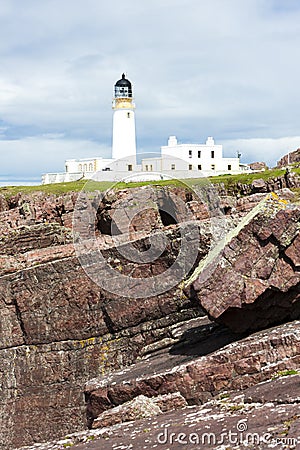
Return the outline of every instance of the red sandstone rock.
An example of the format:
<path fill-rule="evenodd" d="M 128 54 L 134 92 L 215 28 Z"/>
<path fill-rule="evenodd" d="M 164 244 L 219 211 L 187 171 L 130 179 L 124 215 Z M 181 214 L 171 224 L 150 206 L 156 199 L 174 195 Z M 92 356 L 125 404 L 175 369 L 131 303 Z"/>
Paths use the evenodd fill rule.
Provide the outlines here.
<path fill-rule="evenodd" d="M 277 163 L 277 167 L 285 167 L 289 164 L 298 163 L 300 162 L 300 148 L 297 149 L 297 150 L 290 152 L 282 157 Z"/>
<path fill-rule="evenodd" d="M 120 295 L 107 294 L 87 277 L 74 254 L 74 247 L 69 241 L 69 234 L 62 226 L 72 227 L 71 221 L 77 194 L 58 197 L 40 193 L 32 196 L 18 195 L 3 204 L 0 223 L 2 252 L 0 285 L 1 395 L 0 448 L 6 450 L 35 441 L 45 441 L 85 427 L 85 405 L 82 391 L 86 381 L 100 374 L 106 374 L 104 389 L 90 393 L 97 411 L 100 403 L 103 411 L 133 399 L 140 394 L 155 396 L 160 409 L 184 406 L 186 402 L 201 402 L 225 388 L 245 387 L 272 376 L 274 372 L 299 365 L 298 331 L 289 327 L 277 333 L 270 332 L 221 352 L 217 350 L 237 339 L 236 335 L 209 322 L 195 321 L 202 311 L 194 309 L 180 288 L 148 299 L 125 299 Z M 176 225 L 169 225 L 164 232 L 169 240 L 168 251 L 152 264 L 139 267 L 117 254 L 121 247 L 126 250 L 126 239 L 121 234 L 119 242 L 108 235 L 97 236 L 98 242 L 106 258 L 112 266 L 137 277 L 160 273 L 172 264 L 180 246 Z M 187 205 L 194 218 L 201 220 L 207 218 L 207 209 L 184 190 L 173 191 L 182 201 L 183 208 L 178 210 L 177 221 Z M 142 214 L 134 219 L 135 246 L 142 252 L 147 250 L 149 243 L 142 226 L 147 214 Z M 81 210 L 87 210 L 90 218 L 94 218 L 96 205 L 90 203 L 88 194 L 80 203 Z M 155 229 L 161 227 L 157 203 L 148 219 Z M 208 235 L 201 238 L 198 259 L 206 254 L 210 239 Z M 271 231 L 285 244 L 289 235 L 280 225 Z M 248 299 L 262 288 L 261 283 L 249 286 L 247 293 Z M 261 274 L 262 283 L 269 275 L 264 266 L 257 264 L 255 271 Z M 292 242 L 288 259 L 297 263 L 297 249 Z M 120 368 L 124 371 L 114 385 L 114 375 L 108 373 Z M 269 226 L 260 230 L 261 236 L 270 236 Z M 245 269 L 249 265 L 241 254 L 239 264 Z M 166 190 L 157 195 L 156 199 L 161 201 L 167 194 Z M 142 355 L 146 355 L 137 366 L 129 367 Z M 281 265 L 278 273 L 287 273 L 287 266 Z M 280 277 L 274 277 L 274 285 L 280 285 Z M 129 384 L 124 384 L 124 375 L 129 377 Z M 267 254 L 273 259 L 272 246 Z M 96 224 L 91 220 L 90 227 Z"/>
<path fill-rule="evenodd" d="M 254 162 L 247 165 L 252 169 L 250 170 L 257 171 L 264 171 L 268 169 L 268 168 L 265 162 Z"/>
<path fill-rule="evenodd" d="M 267 192 L 267 186 L 266 182 L 263 179 L 259 178 L 261 179 L 256 179 L 251 183 L 251 187 L 254 193 L 255 192 Z"/>
<path fill-rule="evenodd" d="M 256 450 L 298 448 L 300 432 L 299 399 L 299 375 L 291 375 L 261 383 L 252 388 L 247 389 L 243 392 L 237 391 L 231 393 L 225 392 L 213 399 L 200 406 L 191 406 L 128 423 L 121 423 L 113 426 L 76 433 L 63 437 L 60 441 L 54 441 L 38 445 L 43 450 L 60 450 L 69 446 L 77 450 L 110 450 L 116 448 L 152 449 L 156 448 L 180 450 L 184 448 L 191 450 L 205 449 L 216 450 L 224 450 L 224 448 L 251 448 Z M 35 450 L 36 446 L 28 446 L 18 450 Z"/>
<path fill-rule="evenodd" d="M 172 326 L 203 314 L 201 310 L 194 308 L 181 290 L 176 287 L 163 294 L 144 299 L 126 298 L 106 292 L 90 280 L 82 268 L 74 252 L 73 244 L 69 243 L 69 231 L 57 224 L 24 226 L 14 231 L 10 228 L 6 230 L 11 239 L 4 235 L 1 242 L 3 254 L 0 259 L 0 356 L 1 361 L 0 380 L 2 391 L 0 406 L 1 417 L 0 428 L 0 448 L 7 450 L 29 443 L 57 437 L 71 431 L 82 430 L 86 425 L 84 400 L 82 392 L 85 382 L 96 375 L 129 365 L 153 343 L 169 338 Z M 137 271 L 139 264 L 128 260 L 119 253 L 120 249 L 126 250 L 128 244 L 116 245 L 110 236 L 98 236 L 97 241 L 106 260 L 113 267 L 118 267 L 130 273 Z M 168 269 L 172 265 L 180 247 L 180 234 L 175 226 L 163 232 L 167 240 L 167 251 L 145 267 L 151 274 Z M 148 237 L 134 240 L 134 245 L 142 252 L 148 248 Z M 199 258 L 206 254 L 210 237 L 205 235 L 199 249 Z"/>
<path fill-rule="evenodd" d="M 153 355 L 152 359 L 139 361 L 128 370 L 117 372 L 108 378 L 104 377 L 93 379 L 86 386 L 87 408 L 90 426 L 95 418 L 104 411 L 131 400 L 142 394 L 150 397 L 179 391 L 189 404 L 199 404 L 225 390 L 230 391 L 238 389 L 243 390 L 260 382 L 270 378 L 280 371 L 287 369 L 298 369 L 300 362 L 300 333 L 299 322 L 295 322 L 255 334 L 249 337 L 230 344 L 220 349 L 199 357 L 194 356 L 193 360 L 176 365 L 172 355 L 162 354 Z M 193 355 L 201 355 L 204 349 L 208 350 L 208 344 L 203 338 L 199 338 L 198 344 L 194 344 Z M 217 331 L 212 331 L 208 339 L 216 343 Z M 176 350 L 176 345 L 172 353 L 184 354 L 186 350 L 184 346 Z M 223 344 L 230 339 L 230 335 L 223 331 L 222 340 Z"/>
<path fill-rule="evenodd" d="M 240 332 L 262 328 L 286 320 L 291 320 L 300 316 L 300 296 L 299 291 L 300 275 L 297 269 L 299 255 L 298 248 L 300 221 L 300 208 L 296 206 L 289 206 L 283 201 L 272 197 L 268 200 L 263 201 L 244 218 L 236 229 L 229 233 L 224 241 L 200 263 L 189 283 L 188 291 L 193 298 L 198 300 L 201 305 L 211 318 L 225 324 L 235 331 Z"/>

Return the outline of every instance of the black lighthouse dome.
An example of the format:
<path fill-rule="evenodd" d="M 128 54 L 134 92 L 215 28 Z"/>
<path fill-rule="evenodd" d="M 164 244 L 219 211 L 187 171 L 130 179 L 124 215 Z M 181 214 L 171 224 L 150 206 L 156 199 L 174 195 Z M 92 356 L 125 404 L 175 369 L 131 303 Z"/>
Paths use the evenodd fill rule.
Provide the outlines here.
<path fill-rule="evenodd" d="M 122 77 L 122 78 L 116 82 L 115 87 L 115 98 L 132 98 L 132 87 L 131 83 L 127 78 L 126 80 L 125 75 L 123 72 Z"/>

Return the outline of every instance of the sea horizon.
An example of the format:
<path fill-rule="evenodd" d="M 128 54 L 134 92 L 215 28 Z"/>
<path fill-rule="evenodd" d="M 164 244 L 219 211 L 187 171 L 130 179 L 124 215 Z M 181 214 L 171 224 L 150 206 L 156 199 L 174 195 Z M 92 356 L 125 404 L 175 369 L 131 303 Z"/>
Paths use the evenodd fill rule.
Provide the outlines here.
<path fill-rule="evenodd" d="M 38 185 L 42 184 L 42 180 L 41 177 L 20 177 L 0 176 L 0 187 L 22 186 L 31 186 Z"/>

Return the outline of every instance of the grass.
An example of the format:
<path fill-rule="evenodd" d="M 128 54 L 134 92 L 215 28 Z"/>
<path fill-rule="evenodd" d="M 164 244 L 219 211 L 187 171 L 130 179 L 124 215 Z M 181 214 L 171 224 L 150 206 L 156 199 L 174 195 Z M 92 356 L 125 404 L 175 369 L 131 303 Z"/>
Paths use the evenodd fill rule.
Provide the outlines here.
<path fill-rule="evenodd" d="M 58 195 L 70 192 L 78 192 L 82 190 L 86 184 L 88 180 L 81 180 L 72 182 L 42 185 L 28 186 L 9 186 L 0 188 L 0 194 L 1 194 L 8 198 L 19 193 L 30 194 L 36 192 L 43 192 L 47 194 L 51 194 Z M 112 182 L 88 182 L 88 190 L 91 191 L 97 190 L 101 191 L 105 191 L 115 183 Z"/>
<path fill-rule="evenodd" d="M 267 170 L 263 172 L 248 173 L 236 175 L 222 175 L 214 177 L 210 177 L 210 180 L 213 184 L 218 183 L 224 183 L 226 186 L 233 185 L 239 182 L 243 184 L 250 184 L 256 179 L 262 179 L 266 180 L 277 177 L 281 176 L 285 173 L 284 169 L 270 169 L 272 170 Z M 300 174 L 300 169 L 294 169 L 293 171 Z"/>
<path fill-rule="evenodd" d="M 226 188 L 234 187 L 234 185 L 238 183 L 245 184 L 251 184 L 253 180 L 261 178 L 265 180 L 284 175 L 284 169 L 273 169 L 262 172 L 241 174 L 237 175 L 223 175 L 207 178 L 192 179 L 178 180 L 180 179 L 140 182 L 132 182 L 128 183 L 122 182 L 117 183 L 105 181 L 101 182 L 82 180 L 71 182 L 33 186 L 10 186 L 0 188 L 0 194 L 1 194 L 8 198 L 19 193 L 30 194 L 34 192 L 42 192 L 49 194 L 59 195 L 70 192 L 78 192 L 82 190 L 91 191 L 99 190 L 103 192 L 112 187 L 119 189 L 141 187 L 146 185 L 165 186 L 186 186 L 191 187 L 206 184 L 209 182 L 213 184 L 218 184 L 223 183 Z M 300 168 L 294 168 L 293 171 L 300 175 Z"/>
<path fill-rule="evenodd" d="M 294 369 L 290 369 L 288 370 L 280 371 L 273 375 L 272 380 L 283 377 L 293 375 L 298 375 L 299 373 L 299 371 Z"/>
<path fill-rule="evenodd" d="M 219 398 L 220 400 L 229 399 L 230 396 L 229 393 L 223 393 L 219 395 Z"/>
<path fill-rule="evenodd" d="M 242 410 L 244 408 L 244 404 L 239 404 L 237 405 L 230 405 L 229 409 L 233 412 Z"/>
<path fill-rule="evenodd" d="M 140 187 L 148 185 L 163 186 L 174 186 L 178 187 L 187 186 L 192 186 L 195 181 L 194 179 L 184 180 L 172 179 L 174 180 L 166 180 L 142 182 L 132 182 L 128 183 L 122 182 L 110 182 L 106 181 L 100 182 L 84 180 L 53 184 L 29 186 L 8 186 L 0 188 L 0 195 L 3 195 L 8 198 L 19 193 L 30 194 L 36 192 L 42 192 L 49 194 L 59 195 L 70 192 L 78 192 L 82 190 L 89 192 L 95 191 L 97 190 L 103 192 L 110 188 L 122 189 Z M 206 179 L 196 179 L 196 184 L 207 183 Z"/>

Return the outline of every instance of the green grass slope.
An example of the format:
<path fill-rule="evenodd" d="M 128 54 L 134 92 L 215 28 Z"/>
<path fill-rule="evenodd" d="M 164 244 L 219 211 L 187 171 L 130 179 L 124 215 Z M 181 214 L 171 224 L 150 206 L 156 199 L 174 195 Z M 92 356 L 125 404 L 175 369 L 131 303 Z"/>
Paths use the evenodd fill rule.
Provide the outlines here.
<path fill-rule="evenodd" d="M 268 171 L 248 174 L 230 175 L 223 175 L 207 178 L 191 179 L 179 180 L 179 179 L 155 181 L 143 182 L 133 182 L 127 183 L 121 182 L 117 183 L 111 182 L 99 182 L 83 180 L 72 182 L 45 185 L 29 186 L 9 186 L 0 188 L 0 193 L 6 197 L 10 197 L 19 193 L 29 194 L 35 192 L 44 192 L 47 194 L 52 194 L 59 195 L 70 192 L 78 192 L 82 190 L 91 191 L 98 190 L 103 192 L 110 188 L 115 187 L 119 189 L 135 187 L 139 187 L 147 185 L 168 186 L 187 186 L 192 187 L 196 185 L 205 184 L 209 182 L 213 184 L 218 184 L 223 183 L 225 187 L 230 187 L 237 183 L 247 184 L 251 184 L 253 180 L 261 178 L 265 180 L 284 175 L 284 169 L 273 169 Z M 294 168 L 293 171 L 300 174 L 300 168 Z"/>

